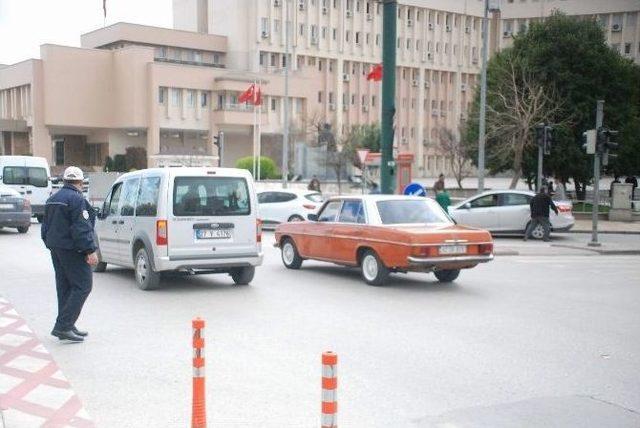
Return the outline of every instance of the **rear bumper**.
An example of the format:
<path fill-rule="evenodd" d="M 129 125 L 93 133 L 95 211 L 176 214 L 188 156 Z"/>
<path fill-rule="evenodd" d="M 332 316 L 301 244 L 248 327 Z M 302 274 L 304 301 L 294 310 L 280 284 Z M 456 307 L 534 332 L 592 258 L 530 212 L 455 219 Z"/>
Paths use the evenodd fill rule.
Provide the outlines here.
<path fill-rule="evenodd" d="M 26 226 L 30 225 L 31 219 L 31 212 L 20 212 L 14 213 L 8 212 L 0 213 L 0 227 L 19 227 Z"/>
<path fill-rule="evenodd" d="M 408 259 L 409 267 L 431 268 L 443 265 L 455 265 L 466 266 L 475 265 L 481 263 L 486 263 L 494 259 L 493 253 L 489 255 L 455 256 L 446 257 L 424 258 L 410 256 Z"/>
<path fill-rule="evenodd" d="M 155 271 L 161 271 L 192 270 L 201 270 L 220 269 L 237 267 L 256 266 L 260 266 L 263 261 L 263 252 L 258 253 L 219 257 L 206 256 L 184 257 L 159 257 L 155 258 Z"/>
<path fill-rule="evenodd" d="M 555 232 L 566 232 L 573 228 L 574 224 L 574 223 L 568 225 L 560 227 L 554 227 L 551 229 Z"/>

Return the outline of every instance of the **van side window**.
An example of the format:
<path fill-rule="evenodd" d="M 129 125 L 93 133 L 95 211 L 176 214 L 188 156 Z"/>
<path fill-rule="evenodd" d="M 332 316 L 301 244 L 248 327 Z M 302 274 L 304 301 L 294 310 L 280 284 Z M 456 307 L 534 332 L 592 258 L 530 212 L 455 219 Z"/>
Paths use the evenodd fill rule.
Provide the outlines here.
<path fill-rule="evenodd" d="M 22 167 L 12 166 L 8 166 L 3 168 L 3 180 L 4 184 L 17 185 L 27 185 L 27 173 L 26 168 Z"/>
<path fill-rule="evenodd" d="M 159 177 L 146 177 L 141 180 L 139 190 L 136 208 L 136 216 L 147 217 L 153 217 L 157 215 L 157 207 L 161 178 Z"/>
<path fill-rule="evenodd" d="M 120 216 L 132 216 L 134 215 L 137 196 L 138 190 L 138 185 L 140 180 L 137 178 L 125 180 L 123 187 L 121 199 L 120 210 Z"/>
<path fill-rule="evenodd" d="M 121 192 L 122 188 L 122 183 L 117 183 L 113 188 L 108 199 L 105 201 L 105 205 L 103 211 L 106 216 L 110 216 L 117 215 L 118 206 Z"/>

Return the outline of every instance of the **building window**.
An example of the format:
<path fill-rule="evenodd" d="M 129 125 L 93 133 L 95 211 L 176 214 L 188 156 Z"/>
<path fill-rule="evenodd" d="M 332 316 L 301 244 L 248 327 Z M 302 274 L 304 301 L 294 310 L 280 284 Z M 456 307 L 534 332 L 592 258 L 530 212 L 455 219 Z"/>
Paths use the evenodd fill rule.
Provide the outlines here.
<path fill-rule="evenodd" d="M 332 71 L 333 73 L 333 61 L 329 59 L 328 62 L 328 66 L 330 74 Z"/>
<path fill-rule="evenodd" d="M 305 33 L 305 26 L 304 24 L 300 24 L 299 27 L 299 35 L 300 37 L 304 37 Z"/>
<path fill-rule="evenodd" d="M 321 29 L 321 36 L 323 40 L 326 39 L 327 31 L 327 27 L 325 26 L 324 25 Z"/>
<path fill-rule="evenodd" d="M 332 38 L 334 41 L 337 40 L 337 30 L 336 28 L 332 28 Z"/>
<path fill-rule="evenodd" d="M 376 46 L 380 46 L 380 34 L 376 34 L 375 39 L 375 44 Z"/>
<path fill-rule="evenodd" d="M 371 97 L 371 103 L 372 107 L 375 107 L 376 105 L 376 97 L 377 96 L 373 95 Z"/>
<path fill-rule="evenodd" d="M 201 95 L 201 107 L 207 107 L 208 103 L 208 93 L 206 92 L 202 92 Z"/>
<path fill-rule="evenodd" d="M 162 87 L 159 87 L 158 90 L 158 103 L 161 104 L 165 104 L 165 92 L 166 88 Z"/>
<path fill-rule="evenodd" d="M 194 62 L 198 63 L 202 63 L 202 53 L 198 51 L 196 51 L 192 54 L 194 55 L 193 60 Z"/>
<path fill-rule="evenodd" d="M 356 44 L 360 44 L 361 41 L 361 37 L 360 32 L 355 32 L 355 42 Z"/>
<path fill-rule="evenodd" d="M 276 111 L 277 105 L 277 100 L 275 98 L 271 98 L 271 109 L 272 111 Z"/>
<path fill-rule="evenodd" d="M 350 36 L 350 32 L 348 29 L 345 33 L 345 41 L 348 42 L 349 42 Z"/>
<path fill-rule="evenodd" d="M 328 102 L 331 104 L 335 103 L 334 102 L 334 94 L 333 92 L 329 92 L 329 97 Z"/>
<path fill-rule="evenodd" d="M 318 98 L 317 96 L 318 103 L 322 103 L 323 96 L 323 92 L 322 91 L 318 91 Z"/>
<path fill-rule="evenodd" d="M 264 17 L 262 18 L 261 19 L 261 32 L 267 34 L 269 29 L 269 19 L 265 17 Z"/>
<path fill-rule="evenodd" d="M 631 43 L 625 43 L 625 47 L 624 51 L 627 55 L 631 54 Z"/>
<path fill-rule="evenodd" d="M 172 96 L 171 101 L 172 106 L 179 106 L 181 103 L 181 90 L 176 88 L 172 88 L 171 91 Z"/>
<path fill-rule="evenodd" d="M 273 30 L 274 28 L 274 33 L 279 33 L 280 29 L 280 20 L 276 19 L 274 21 Z"/>
<path fill-rule="evenodd" d="M 353 94 L 351 96 L 351 104 L 354 105 L 356 104 L 356 96 L 357 95 Z"/>
<path fill-rule="evenodd" d="M 193 90 L 188 90 L 187 93 L 187 106 L 190 107 L 194 107 L 195 105 L 195 91 Z"/>

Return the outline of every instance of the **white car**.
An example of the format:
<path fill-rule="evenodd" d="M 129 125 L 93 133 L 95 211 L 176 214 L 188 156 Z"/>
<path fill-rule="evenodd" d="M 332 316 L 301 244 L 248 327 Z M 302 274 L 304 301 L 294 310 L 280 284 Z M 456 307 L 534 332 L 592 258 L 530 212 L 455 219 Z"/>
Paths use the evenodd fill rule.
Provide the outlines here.
<path fill-rule="evenodd" d="M 288 222 L 299 221 L 303 221 L 307 219 L 308 214 L 316 213 L 317 209 L 321 206 L 323 199 L 322 195 L 318 192 L 307 190 L 285 189 L 258 192 L 259 216 L 265 226 Z"/>
<path fill-rule="evenodd" d="M 145 169 L 121 175 L 114 183 L 98 216 L 96 227 L 99 250 L 99 263 L 94 270 L 102 273 L 108 264 L 134 268 L 138 288 L 150 291 L 158 286 L 161 274 L 166 272 L 207 273 L 228 273 L 237 285 L 246 285 L 253 279 L 256 267 L 262 264 L 261 226 L 257 216 L 257 201 L 253 180 L 248 171 L 239 169 L 182 167 Z"/>
<path fill-rule="evenodd" d="M 528 191 L 505 190 L 485 192 L 465 200 L 456 205 L 449 207 L 449 215 L 459 224 L 482 228 L 494 233 L 510 234 L 515 233 L 523 235 L 531 219 L 529 204 L 535 193 Z M 574 226 L 575 220 L 572 214 L 572 203 L 568 201 L 554 201 L 558 211 L 557 215 L 551 210 L 550 219 L 552 231 L 558 232 L 567 231 Z M 531 232 L 534 238 L 539 239 L 543 238 L 543 228 L 539 226 Z"/>
<path fill-rule="evenodd" d="M 0 182 L 5 185 L 17 191 L 26 198 L 30 202 L 33 215 L 41 222 L 44 216 L 44 211 L 47 199 L 52 195 L 52 186 L 50 178 L 50 171 L 48 163 L 46 159 L 41 157 L 25 156 L 0 156 Z"/>

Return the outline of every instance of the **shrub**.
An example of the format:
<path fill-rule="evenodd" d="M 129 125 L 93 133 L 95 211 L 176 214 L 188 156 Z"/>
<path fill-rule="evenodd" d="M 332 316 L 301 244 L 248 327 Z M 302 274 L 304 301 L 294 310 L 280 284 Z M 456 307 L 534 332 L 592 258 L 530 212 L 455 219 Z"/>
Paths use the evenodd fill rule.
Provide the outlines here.
<path fill-rule="evenodd" d="M 260 179 L 273 179 L 278 176 L 278 172 L 275 163 L 272 159 L 268 157 L 262 156 L 260 159 Z M 245 169 L 252 173 L 253 165 L 253 157 L 249 156 L 250 157 L 246 157 L 238 159 L 236 163 L 236 168 Z"/>

